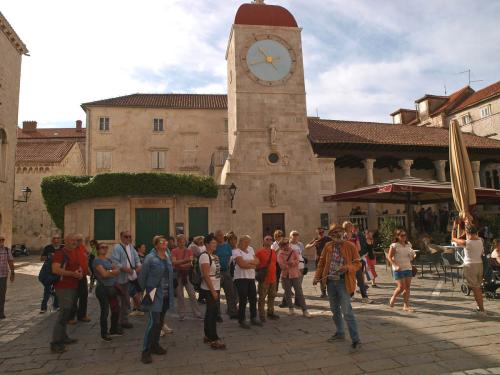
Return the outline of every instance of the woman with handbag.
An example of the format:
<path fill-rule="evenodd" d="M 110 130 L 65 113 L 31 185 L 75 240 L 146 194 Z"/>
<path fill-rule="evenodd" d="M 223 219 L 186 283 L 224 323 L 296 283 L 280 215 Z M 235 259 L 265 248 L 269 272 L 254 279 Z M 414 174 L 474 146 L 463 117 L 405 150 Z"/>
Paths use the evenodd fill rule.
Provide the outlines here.
<path fill-rule="evenodd" d="M 388 256 L 389 261 L 390 261 L 397 286 L 390 300 L 390 308 L 394 307 L 396 298 L 402 293 L 404 302 L 403 307 L 403 311 L 412 312 L 414 311 L 409 304 L 411 280 L 412 280 L 413 274 L 411 261 L 415 258 L 415 253 L 410 242 L 407 239 L 406 231 L 402 229 L 398 229 L 395 234 L 394 242 L 390 246 Z"/>
<path fill-rule="evenodd" d="M 291 247 L 288 238 L 283 238 L 279 243 L 279 249 L 278 262 L 281 268 L 281 274 L 282 284 L 285 291 L 285 301 L 289 309 L 288 315 L 294 315 L 294 305 L 292 301 L 292 286 L 295 292 L 295 298 L 298 306 L 302 309 L 304 317 L 311 317 L 307 309 L 307 307 L 303 293 L 301 283 L 301 273 L 299 269 L 299 256 Z"/>
<path fill-rule="evenodd" d="M 248 301 L 250 310 L 251 325 L 262 326 L 261 322 L 257 320 L 257 294 L 255 282 L 255 270 L 259 263 L 259 259 L 255 255 L 254 249 L 249 246 L 251 239 L 247 234 L 239 238 L 238 247 L 232 251 L 232 258 L 235 264 L 234 271 L 234 281 L 238 294 L 239 299 L 238 310 L 238 319 L 240 327 L 248 330 L 250 327 L 246 322 L 246 307 Z"/>
<path fill-rule="evenodd" d="M 118 325 L 120 306 L 119 308 L 118 292 L 115 286 L 117 281 L 116 277 L 120 272 L 119 267 L 111 262 L 111 260 L 107 258 L 108 246 L 104 244 L 97 244 L 97 240 L 95 244 L 97 253 L 92 265 L 93 273 L 96 277 L 97 283 L 95 294 L 99 302 L 100 308 L 100 319 L 101 337 L 103 341 L 111 341 L 111 336 L 118 336 L 123 334 L 123 330 Z M 111 309 L 111 324 L 109 334 L 108 333 L 108 317 Z"/>
<path fill-rule="evenodd" d="M 166 350 L 160 346 L 159 342 L 160 336 L 160 331 L 163 326 L 165 315 L 168 309 L 173 307 L 173 269 L 170 257 L 167 252 L 167 240 L 162 236 L 155 236 L 153 239 L 154 248 L 146 257 L 141 271 L 139 274 L 139 281 L 143 294 L 142 305 L 143 310 L 148 312 L 149 318 L 145 333 L 141 359 L 144 364 L 148 364 L 152 362 L 151 354 L 162 355 L 166 355 Z"/>
<path fill-rule="evenodd" d="M 172 261 L 177 277 L 177 287 L 176 292 L 178 307 L 179 320 L 183 321 L 185 318 L 185 312 L 184 289 L 187 291 L 190 302 L 192 312 L 195 317 L 199 319 L 203 319 L 201 312 L 198 306 L 195 291 L 193 286 L 189 280 L 189 272 L 191 271 L 192 267 L 193 254 L 191 249 L 186 247 L 186 240 L 183 234 L 177 236 L 177 247 L 171 251 Z"/>
<path fill-rule="evenodd" d="M 271 247 L 274 238 L 270 235 L 265 235 L 264 240 L 263 247 L 257 251 L 256 255 L 259 260 L 259 266 L 256 270 L 256 278 L 258 282 L 258 310 L 260 321 L 265 323 L 266 319 L 266 314 L 265 307 L 267 298 L 267 318 L 274 320 L 279 319 L 279 316 L 274 313 L 274 303 L 277 291 L 276 274 L 277 254 Z"/>

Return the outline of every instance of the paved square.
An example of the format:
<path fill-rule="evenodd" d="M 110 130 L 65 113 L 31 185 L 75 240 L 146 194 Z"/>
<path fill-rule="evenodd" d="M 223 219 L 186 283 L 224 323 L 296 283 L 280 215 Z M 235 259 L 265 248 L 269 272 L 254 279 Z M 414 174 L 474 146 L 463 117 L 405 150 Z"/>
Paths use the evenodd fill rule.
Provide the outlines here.
<path fill-rule="evenodd" d="M 38 311 L 42 290 L 36 276 L 39 265 L 22 259 L 15 283 L 8 286 L 7 319 L 0 322 L 0 373 L 45 374 L 67 373 L 76 374 L 225 374 L 365 374 L 496 374 L 500 373 L 500 316 L 497 312 L 499 301 L 486 301 L 486 309 L 494 313 L 483 319 L 470 314 L 474 304 L 471 297 L 464 296 L 457 286 L 427 274 L 422 278 L 413 279 L 412 298 L 416 313 L 403 313 L 400 304 L 391 310 L 386 303 L 394 286 L 389 273 L 383 265 L 376 266 L 380 276 L 378 289 L 370 288 L 369 293 L 376 303 L 371 305 L 361 304 L 358 297 L 353 305 L 358 320 L 363 347 L 359 353 L 349 354 L 348 342 L 331 344 L 325 341 L 334 331 L 327 300 L 318 298 L 319 290 L 311 285 L 312 275 L 307 275 L 304 281 L 304 289 L 313 318 L 309 319 L 299 316 L 287 317 L 283 309 L 278 309 L 281 320 L 266 323 L 264 327 L 241 330 L 235 321 L 225 320 L 218 329 L 228 346 L 228 351 L 213 351 L 202 343 L 202 322 L 194 319 L 179 322 L 174 311 L 167 315 L 168 324 L 175 330 L 174 334 L 161 339 L 169 353 L 164 357 L 155 357 L 152 365 L 143 365 L 140 361 L 140 352 L 146 317 L 133 317 L 134 328 L 108 344 L 99 339 L 98 303 L 92 294 L 89 299 L 91 323 L 77 325 L 69 328 L 69 335 L 80 340 L 62 355 L 51 354 L 48 346 L 56 313 L 39 315 Z"/>

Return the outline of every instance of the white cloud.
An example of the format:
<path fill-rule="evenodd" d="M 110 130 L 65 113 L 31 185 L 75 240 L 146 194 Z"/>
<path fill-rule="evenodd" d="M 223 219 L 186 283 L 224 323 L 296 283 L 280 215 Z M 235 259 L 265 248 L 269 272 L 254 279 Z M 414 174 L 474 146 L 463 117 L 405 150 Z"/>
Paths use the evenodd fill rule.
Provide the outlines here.
<path fill-rule="evenodd" d="M 2 11 L 28 46 L 32 55 L 23 59 L 22 81 L 19 120 L 36 120 L 47 126 L 57 123 L 70 123 L 84 116 L 80 103 L 138 92 L 226 92 L 226 63 L 224 57 L 231 24 L 237 8 L 244 0 L 150 0 L 139 3 L 135 0 L 88 0 L 84 2 L 66 1 L 2 0 Z M 389 114 L 398 107 L 412 107 L 415 99 L 426 93 L 442 93 L 445 82 L 449 92 L 466 85 L 465 76 L 454 74 L 469 67 L 473 70 L 473 77 L 485 80 L 473 87 L 480 87 L 499 80 L 500 42 L 500 29 L 498 25 L 500 2 L 458 0 L 454 1 L 438 0 L 399 2 L 384 0 L 377 1 L 313 0 L 304 1 L 268 0 L 289 8 L 303 28 L 303 46 L 309 110 L 313 115 L 317 108 L 323 117 L 380 121 L 390 121 Z"/>

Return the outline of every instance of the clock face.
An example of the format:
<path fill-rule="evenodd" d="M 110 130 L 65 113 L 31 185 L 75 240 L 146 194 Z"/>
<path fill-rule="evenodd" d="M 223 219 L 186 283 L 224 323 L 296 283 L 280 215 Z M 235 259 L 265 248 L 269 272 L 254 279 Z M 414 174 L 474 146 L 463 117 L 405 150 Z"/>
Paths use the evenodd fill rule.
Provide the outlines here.
<path fill-rule="evenodd" d="M 291 53 L 291 49 L 278 41 L 267 37 L 267 38 L 255 41 L 250 47 L 247 52 L 246 59 L 246 63 L 249 70 L 256 79 L 262 83 L 271 85 L 274 83 L 284 82 L 291 74 L 294 61 L 294 58 Z"/>

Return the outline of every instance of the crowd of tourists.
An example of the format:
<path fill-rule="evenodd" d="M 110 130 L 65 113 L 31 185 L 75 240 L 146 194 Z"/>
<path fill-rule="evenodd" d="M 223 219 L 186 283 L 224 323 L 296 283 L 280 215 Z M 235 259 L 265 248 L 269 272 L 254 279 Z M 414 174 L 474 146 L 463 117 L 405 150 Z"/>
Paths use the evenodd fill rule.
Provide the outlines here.
<path fill-rule="evenodd" d="M 304 246 L 297 231 L 291 231 L 288 237 L 280 230 L 265 236 L 255 251 L 250 236 L 220 231 L 187 240 L 183 234 L 174 237 L 157 235 L 152 240 L 153 248 L 148 251 L 144 243 L 134 247 L 130 231 L 121 231 L 119 242 L 110 250 L 106 244 L 91 240 L 89 251 L 81 235 L 67 234 L 63 244 L 60 236 L 54 235 L 50 244 L 44 250 L 40 258 L 45 262 L 38 278 L 44 285 L 40 313 L 46 313 L 52 298 L 52 309 L 58 311 L 50 344 L 52 352 L 61 353 L 77 340 L 67 335 L 67 325 L 92 321 L 87 314 L 88 294 L 94 292 L 100 306 L 100 338 L 107 342 L 133 328 L 128 316 L 148 316 L 141 353 L 141 362 L 152 363 L 152 355 L 165 355 L 167 350 L 160 345 L 160 337 L 174 332 L 165 321 L 166 312 L 173 309 L 175 300 L 178 320 L 185 320 L 187 312 L 184 290 L 188 295 L 190 309 L 194 319 L 203 320 L 203 342 L 216 351 L 227 348 L 218 333 L 217 324 L 224 321 L 220 301 L 220 291 L 224 290 L 227 318 L 237 320 L 239 327 L 246 330 L 264 325 L 268 320 L 280 320 L 275 310 L 275 301 L 279 288 L 283 290 L 283 298 L 279 306 L 293 316 L 298 309 L 305 318 L 311 317 L 302 288 L 304 276 L 308 271 L 306 251 L 313 248 L 316 253 L 316 268 L 312 285 L 320 284 L 321 298 L 329 298 L 336 333 L 327 340 L 333 342 L 345 340 L 344 323 L 348 329 L 351 342 L 350 351 L 360 350 L 361 342 L 351 303 L 357 288 L 363 303 L 373 303 L 367 293 L 369 279 L 372 287 L 377 287 L 373 233 L 369 231 L 360 234 L 353 223 L 344 221 L 343 225 L 331 224 L 327 234 L 325 228 L 318 228 L 315 238 Z M 412 264 L 415 254 L 404 230 L 398 229 L 387 253 L 396 285 L 388 306 L 393 308 L 398 297 L 403 296 L 403 311 L 413 312 L 410 302 L 410 288 L 414 270 Z M 465 248 L 464 275 L 476 299 L 478 313 L 484 313 L 481 289 L 483 244 L 477 235 L 477 228 L 470 223 L 464 223 L 464 234 L 454 230 L 453 241 Z M 0 236 L 0 319 L 5 317 L 3 309 L 8 274 L 14 282 L 14 266 L 10 250 L 3 245 L 5 239 Z M 500 240 L 492 257 L 500 264 Z M 247 321 L 247 305 L 250 315 Z"/>

